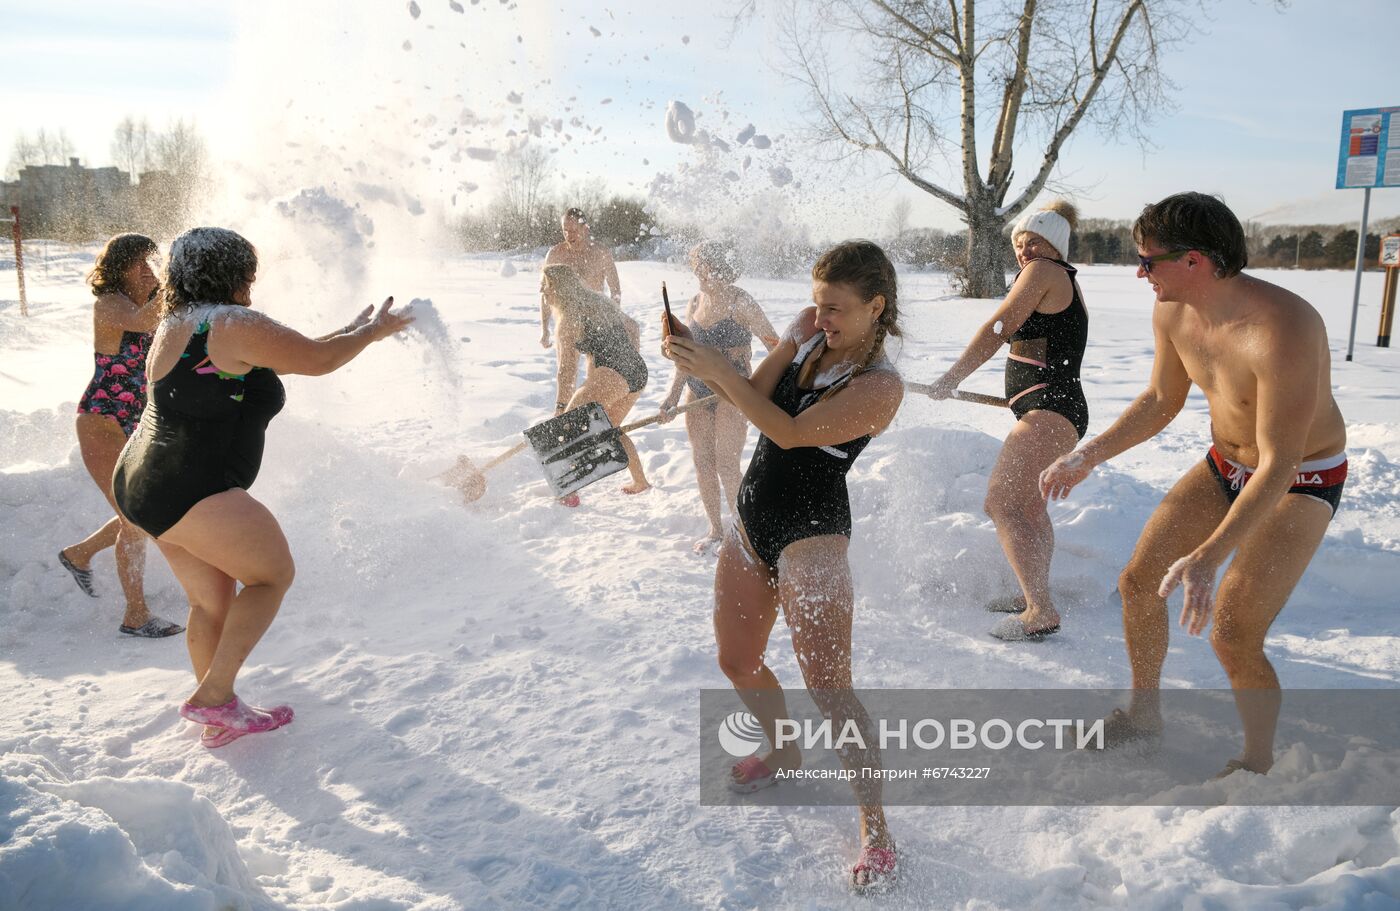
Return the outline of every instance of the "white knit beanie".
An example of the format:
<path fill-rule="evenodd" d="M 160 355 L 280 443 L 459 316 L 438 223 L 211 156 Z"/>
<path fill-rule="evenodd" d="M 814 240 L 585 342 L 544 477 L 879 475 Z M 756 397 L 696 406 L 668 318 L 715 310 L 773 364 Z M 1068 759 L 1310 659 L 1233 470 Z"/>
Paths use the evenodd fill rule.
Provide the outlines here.
<path fill-rule="evenodd" d="M 1063 260 L 1068 256 L 1071 231 L 1069 223 L 1064 217 L 1053 211 L 1043 210 L 1025 215 L 1016 225 L 1012 233 L 1013 240 L 1019 234 L 1026 232 L 1038 234 L 1053 246 Z"/>

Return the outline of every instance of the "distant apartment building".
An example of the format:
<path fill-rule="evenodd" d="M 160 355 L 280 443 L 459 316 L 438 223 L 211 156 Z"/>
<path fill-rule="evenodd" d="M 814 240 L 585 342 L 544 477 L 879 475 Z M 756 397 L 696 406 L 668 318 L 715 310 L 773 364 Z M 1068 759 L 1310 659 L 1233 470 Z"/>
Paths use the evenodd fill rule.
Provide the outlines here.
<path fill-rule="evenodd" d="M 8 218 L 11 206 L 18 206 L 20 202 L 20 182 L 16 181 L 0 181 L 0 218 Z"/>
<path fill-rule="evenodd" d="M 119 231 L 130 219 L 134 201 L 134 191 L 128 174 L 115 167 L 83 168 L 78 158 L 71 158 L 68 165 L 31 165 L 20 169 L 17 196 L 26 235 L 32 236 L 59 236 L 88 239 Z"/>
<path fill-rule="evenodd" d="M 68 165 L 23 166 L 16 181 L 0 182 L 0 206 L 4 206 L 2 218 L 8 216 L 9 206 L 19 205 L 25 235 L 32 238 L 49 237 L 76 240 L 96 240 L 124 231 L 140 231 L 158 236 L 172 230 L 181 218 L 184 196 L 169 173 L 162 171 L 150 171 L 140 174 L 140 184 L 133 185 L 128 173 L 116 167 L 88 168 L 81 165 L 78 158 L 71 158 Z"/>

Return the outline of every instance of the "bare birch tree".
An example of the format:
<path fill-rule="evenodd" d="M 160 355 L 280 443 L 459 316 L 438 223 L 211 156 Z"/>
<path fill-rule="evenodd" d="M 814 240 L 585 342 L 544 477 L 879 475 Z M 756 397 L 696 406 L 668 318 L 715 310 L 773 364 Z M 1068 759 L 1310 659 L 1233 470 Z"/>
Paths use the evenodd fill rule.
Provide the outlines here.
<path fill-rule="evenodd" d="M 22 131 L 16 135 L 13 145 L 10 158 L 6 169 L 6 179 L 16 179 L 23 168 L 42 163 L 40 150 L 36 140 Z"/>
<path fill-rule="evenodd" d="M 546 207 L 551 171 L 551 156 L 543 147 L 532 144 L 523 144 L 501 155 L 497 162 L 497 174 L 500 190 L 493 207 L 502 241 L 508 246 L 535 243 L 543 211 Z"/>
<path fill-rule="evenodd" d="M 120 167 L 124 167 L 134 182 L 138 180 L 141 173 L 148 170 L 151 156 L 151 133 L 148 122 L 144 117 L 139 122 L 129 114 L 115 128 L 110 150 L 113 161 Z"/>
<path fill-rule="evenodd" d="M 74 154 L 74 146 L 65 129 L 61 128 L 55 132 L 50 132 L 40 127 L 36 134 L 34 141 L 38 151 L 39 163 L 49 165 L 67 165 Z"/>
<path fill-rule="evenodd" d="M 1149 119 L 1167 103 L 1163 91 L 1171 87 L 1159 68 L 1159 54 L 1184 33 L 1186 0 L 792 0 L 780 18 L 788 64 L 786 71 L 809 90 L 816 138 L 856 154 L 870 153 L 911 184 L 959 211 L 968 228 L 967 258 L 963 270 L 963 293 L 978 298 L 1004 294 L 1004 228 L 1045 189 L 1067 140 L 1086 120 L 1108 136 L 1128 136 L 1145 144 Z M 841 71 L 827 49 L 839 42 L 844 57 L 863 61 L 858 72 Z M 1018 152 L 1027 163 L 1015 185 Z"/>
<path fill-rule="evenodd" d="M 907 197 L 900 196 L 891 206 L 887 219 L 888 233 L 891 243 L 898 245 L 910 229 L 910 223 L 912 204 Z"/>
<path fill-rule="evenodd" d="M 156 168 L 167 173 L 188 192 L 193 194 L 206 178 L 207 147 L 195 124 L 180 118 L 170 123 L 167 129 L 150 138 L 149 143 Z"/>

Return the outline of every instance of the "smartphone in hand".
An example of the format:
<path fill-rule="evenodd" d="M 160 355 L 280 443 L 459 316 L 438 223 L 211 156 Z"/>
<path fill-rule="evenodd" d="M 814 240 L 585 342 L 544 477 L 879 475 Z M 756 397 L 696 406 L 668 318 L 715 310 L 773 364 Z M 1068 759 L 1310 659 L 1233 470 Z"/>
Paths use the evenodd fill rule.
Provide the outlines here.
<path fill-rule="evenodd" d="M 663 280 L 661 284 L 664 311 L 663 328 L 663 340 L 670 337 L 674 330 L 673 316 L 670 307 L 666 284 Z"/>

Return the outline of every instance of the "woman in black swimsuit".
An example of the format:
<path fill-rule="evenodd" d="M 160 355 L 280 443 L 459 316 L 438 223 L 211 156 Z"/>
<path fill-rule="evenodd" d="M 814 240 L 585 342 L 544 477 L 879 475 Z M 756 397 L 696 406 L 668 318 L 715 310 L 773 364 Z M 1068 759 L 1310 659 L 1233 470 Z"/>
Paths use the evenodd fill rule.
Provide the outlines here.
<path fill-rule="evenodd" d="M 154 537 L 191 602 L 186 639 L 198 685 L 179 711 L 183 717 L 205 725 L 204 744 L 216 748 L 243 734 L 270 730 L 292 720 L 287 706 L 264 710 L 242 703 L 235 694 L 234 682 L 246 658 L 270 625 L 293 578 L 294 565 L 278 520 L 248 492 L 260 468 L 266 425 L 284 404 L 280 374 L 323 375 L 345 365 L 371 343 L 402 329 L 410 319 L 388 312 L 391 298 L 375 313 L 368 307 L 346 329 L 312 340 L 252 310 L 251 292 L 258 261 L 253 245 L 236 233 L 221 228 L 195 228 L 173 242 L 160 303 L 161 317 L 148 359 L 149 401 L 138 427 L 119 457 L 112 483 L 116 503 L 125 517 Z"/>
<path fill-rule="evenodd" d="M 93 305 L 94 368 L 92 377 L 78 405 L 76 428 L 82 462 L 115 511 L 110 482 L 117 458 L 141 416 L 146 396 L 145 355 L 158 318 L 155 297 L 159 284 L 150 260 L 158 254 L 156 242 L 142 235 L 129 233 L 112 237 L 99 253 L 88 281 L 96 298 Z M 89 537 L 60 551 L 57 558 L 85 593 L 96 598 L 90 562 L 99 551 L 115 546 L 116 568 L 127 606 L 118 632 L 135 637 L 160 638 L 183 632 L 184 627 L 151 614 L 145 600 L 143 579 L 147 536 L 138 528 L 115 515 Z"/>
<path fill-rule="evenodd" d="M 1005 376 L 1005 392 L 1018 424 L 1009 433 L 991 477 L 984 508 L 996 526 L 1002 546 L 1022 589 L 1021 597 L 993 599 L 988 609 L 1018 613 L 994 626 L 990 634 L 1006 641 L 1039 641 L 1059 631 L 1060 617 L 1052 603 L 1048 580 L 1054 544 L 1053 527 L 1038 486 L 1039 475 L 1054 460 L 1071 452 L 1087 430 L 1088 411 L 1080 380 L 1080 367 L 1087 340 L 1088 314 L 1075 277 L 1076 270 L 1064 260 L 1077 214 L 1069 203 L 1059 199 L 1045 209 L 1025 216 L 1012 233 L 1020 270 L 1004 303 L 980 330 L 952 368 L 934 384 L 933 398 L 945 398 L 1008 341 L 1010 346 Z"/>
<path fill-rule="evenodd" d="M 614 425 L 620 427 L 647 384 L 648 371 L 638 349 L 640 332 L 635 320 L 623 313 L 615 301 L 584 286 L 576 271 L 568 265 L 554 264 L 542 269 L 541 292 L 555 316 L 558 359 L 556 415 L 594 401 L 601 405 Z M 635 447 L 626 434 L 620 440 L 627 455 L 631 482 L 621 488 L 624 493 L 637 494 L 650 487 Z M 584 383 L 576 389 L 578 354 L 589 355 Z M 571 494 L 559 501 L 567 506 L 579 506 L 578 494 Z"/>
<path fill-rule="evenodd" d="M 685 320 L 696 342 L 722 351 L 740 375 L 749 376 L 753 336 L 757 336 L 770 352 L 778 343 L 777 334 L 755 300 L 747 292 L 733 285 L 738 276 L 732 249 L 716 241 L 704 241 L 691 250 L 689 260 L 701 291 L 691 299 Z M 703 553 L 718 545 L 722 534 L 721 484 L 732 514 L 736 511 L 736 499 L 742 474 L 741 457 L 748 425 L 741 411 L 722 401 L 684 413 L 700 496 L 709 524 L 708 534 L 695 542 L 694 551 Z M 683 390 L 689 389 L 688 402 L 712 395 L 712 390 L 702 381 L 677 370 L 660 411 L 663 424 L 671 419 L 670 411 L 678 405 Z"/>
<path fill-rule="evenodd" d="M 804 311 L 750 378 L 742 377 L 720 349 L 698 345 L 680 326 L 664 348 L 680 369 L 704 381 L 743 413 L 762 433 L 738 494 L 738 520 L 721 546 L 715 584 L 715 626 L 720 666 L 774 744 L 777 719 L 787 715 L 781 686 L 763 658 L 779 609 L 787 621 L 806 686 L 836 731 L 851 720 L 863 731 L 867 745 L 876 743 L 869 717 L 851 690 L 851 628 L 854 600 L 847 552 L 852 521 L 844 476 L 862 449 L 891 422 L 903 397 L 903 382 L 883 354 L 886 336 L 899 335 L 896 272 L 881 249 L 869 241 L 851 241 L 828 250 L 813 267 L 813 307 Z M 862 854 L 850 874 L 850 886 L 861 892 L 888 889 L 896 875 L 895 846 L 885 823 L 878 781 L 857 775 L 854 785 L 860 806 Z M 800 766 L 800 751 L 791 745 L 737 762 L 731 773 L 731 788 L 746 794 L 776 782 L 775 772 Z M 844 750 L 840 759 L 850 767 L 879 768 L 878 750 Z"/>

